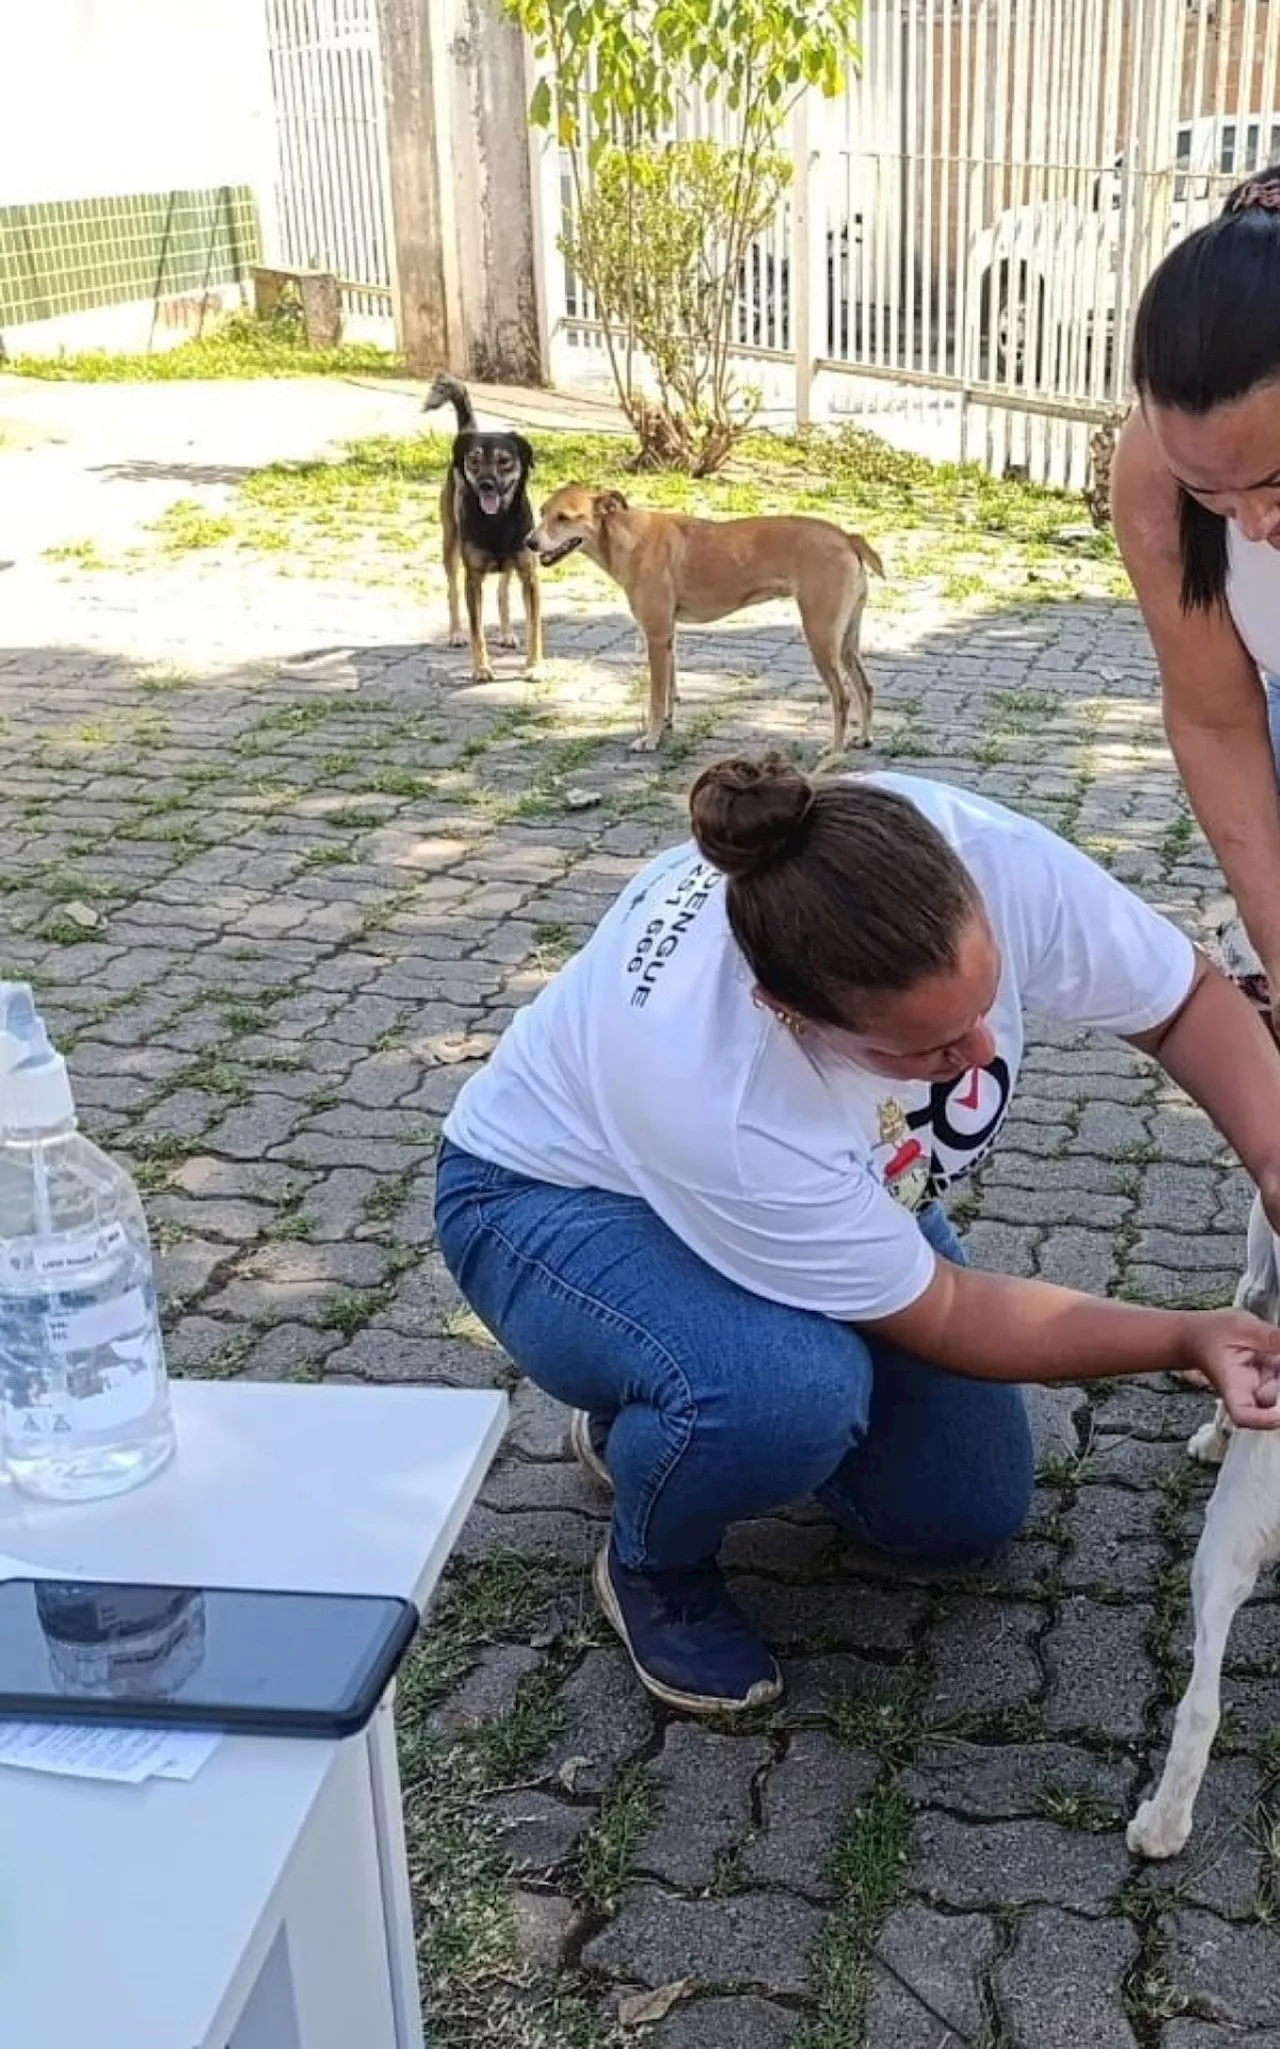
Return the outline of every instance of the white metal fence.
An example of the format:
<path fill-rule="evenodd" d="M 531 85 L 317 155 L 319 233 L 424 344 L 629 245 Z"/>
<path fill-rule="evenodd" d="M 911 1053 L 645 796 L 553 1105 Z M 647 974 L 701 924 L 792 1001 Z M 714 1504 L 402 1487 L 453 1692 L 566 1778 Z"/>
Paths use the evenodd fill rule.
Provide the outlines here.
<path fill-rule="evenodd" d="M 1123 402 L 1132 316 L 1143 280 L 1171 242 L 1214 215 L 1234 180 L 1280 156 L 1279 0 L 865 0 L 861 65 L 835 102 L 811 93 L 793 116 L 794 183 L 754 253 L 737 307 L 738 351 L 773 413 L 808 419 L 855 418 L 928 451 L 1070 484 L 1084 481 L 1091 428 Z M 572 193 L 559 149 L 540 148 L 541 240 L 553 379 L 598 387 L 605 370 L 598 320 L 555 245 Z M 725 135 L 719 108 L 689 105 L 681 131 Z"/>
<path fill-rule="evenodd" d="M 387 189 L 385 116 L 376 0 L 265 0 L 278 150 L 273 221 L 266 229 L 268 261 L 335 272 L 346 288 L 347 312 L 363 323 L 389 324 L 392 314 L 392 243 Z"/>

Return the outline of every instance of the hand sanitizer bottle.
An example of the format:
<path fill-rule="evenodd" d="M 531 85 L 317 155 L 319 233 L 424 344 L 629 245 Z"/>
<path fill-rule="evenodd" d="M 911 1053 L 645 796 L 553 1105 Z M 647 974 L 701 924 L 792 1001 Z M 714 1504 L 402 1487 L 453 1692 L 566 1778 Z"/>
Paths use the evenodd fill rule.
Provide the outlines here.
<path fill-rule="evenodd" d="M 165 1466 L 175 1447 L 148 1232 L 139 1195 L 128 1173 L 79 1132 L 65 1060 L 53 1049 L 26 984 L 0 983 L 0 1454 L 13 1483 L 30 1495 L 69 1502 L 114 1494 L 140 1484 Z"/>

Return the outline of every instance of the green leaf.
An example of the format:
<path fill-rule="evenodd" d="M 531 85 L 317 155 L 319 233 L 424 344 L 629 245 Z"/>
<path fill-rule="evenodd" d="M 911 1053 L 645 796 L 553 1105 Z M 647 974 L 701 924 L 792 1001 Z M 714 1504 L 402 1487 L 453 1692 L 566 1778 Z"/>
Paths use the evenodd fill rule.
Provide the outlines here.
<path fill-rule="evenodd" d="M 549 80 L 543 78 L 538 81 L 529 104 L 528 117 L 531 125 L 537 128 L 547 128 L 551 125 L 552 113 L 552 100 Z"/>

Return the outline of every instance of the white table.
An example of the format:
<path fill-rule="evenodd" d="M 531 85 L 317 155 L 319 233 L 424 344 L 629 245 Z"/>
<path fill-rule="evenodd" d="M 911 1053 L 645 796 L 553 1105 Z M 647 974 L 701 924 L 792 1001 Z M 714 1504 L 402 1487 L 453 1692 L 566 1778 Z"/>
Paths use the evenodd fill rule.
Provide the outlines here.
<path fill-rule="evenodd" d="M 192 1782 L 104 1785 L 0 1768 L 0 2042 L 16 2049 L 400 2049 L 421 2049 L 423 2038 L 391 1704 L 385 1700 L 366 1732 L 345 1742 L 227 1738 Z M 169 1470 L 129 1495 L 84 1506 L 44 1506 L 0 1485 L 0 1552 L 69 1574 L 137 1581 L 386 1593 L 427 1602 L 505 1429 L 505 1397 L 485 1392 L 186 1382 L 173 1387 L 180 1450 Z"/>

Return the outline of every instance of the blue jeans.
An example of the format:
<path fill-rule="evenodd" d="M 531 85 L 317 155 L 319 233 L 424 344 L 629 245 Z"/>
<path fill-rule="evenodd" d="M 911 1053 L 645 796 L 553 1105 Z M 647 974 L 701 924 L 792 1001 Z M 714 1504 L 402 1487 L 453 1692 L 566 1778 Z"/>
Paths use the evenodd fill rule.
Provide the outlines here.
<path fill-rule="evenodd" d="M 860 1541 L 905 1557 L 961 1559 L 985 1556 L 1015 1534 L 1026 1516 L 1033 1483 L 1033 1459 L 1024 1403 L 1016 1386 L 955 1376 L 820 1314 L 778 1305 L 719 1275 L 673 1234 L 641 1199 L 597 1190 L 567 1189 L 518 1176 L 445 1143 L 437 1166 L 436 1223 L 443 1258 L 471 1306 L 530 1380 L 563 1403 L 613 1420 L 606 1454 L 615 1489 L 614 1538 L 620 1561 L 631 1568 L 658 1570 L 699 1564 L 714 1556 L 729 1525 L 814 1494 Z M 940 1207 L 922 1213 L 921 1229 L 940 1255 L 962 1263 L 963 1251 Z"/>

